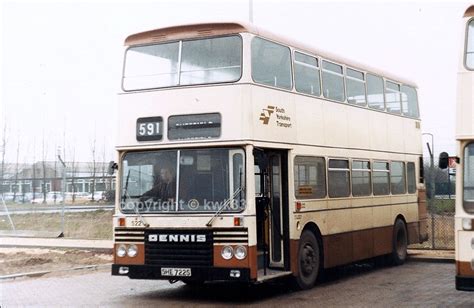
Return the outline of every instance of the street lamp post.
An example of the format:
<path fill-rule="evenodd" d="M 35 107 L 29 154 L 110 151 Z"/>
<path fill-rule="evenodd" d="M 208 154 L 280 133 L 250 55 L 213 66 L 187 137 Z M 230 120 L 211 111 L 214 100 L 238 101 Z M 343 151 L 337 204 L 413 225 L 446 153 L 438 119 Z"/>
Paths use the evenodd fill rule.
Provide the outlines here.
<path fill-rule="evenodd" d="M 431 198 L 434 198 L 435 189 L 434 191 L 435 186 L 434 167 L 434 155 L 435 151 L 434 142 L 434 137 L 432 133 L 424 133 L 421 135 L 429 135 L 431 138 L 431 148 L 428 142 L 427 145 L 429 151 L 430 157 L 430 181 L 431 185 L 430 190 L 430 194 Z"/>
<path fill-rule="evenodd" d="M 434 165 L 434 137 L 432 133 L 424 133 L 421 135 L 429 135 L 431 138 L 431 149 L 428 142 L 427 145 L 429 151 L 430 157 L 430 179 L 429 179 L 431 184 L 430 186 L 430 190 L 429 209 L 433 209 L 434 204 L 435 192 L 435 186 Z M 432 249 L 435 249 L 434 232 L 435 227 L 434 224 L 435 224 L 434 217 L 435 216 L 431 215 L 431 228 L 432 234 L 431 239 L 432 245 Z"/>

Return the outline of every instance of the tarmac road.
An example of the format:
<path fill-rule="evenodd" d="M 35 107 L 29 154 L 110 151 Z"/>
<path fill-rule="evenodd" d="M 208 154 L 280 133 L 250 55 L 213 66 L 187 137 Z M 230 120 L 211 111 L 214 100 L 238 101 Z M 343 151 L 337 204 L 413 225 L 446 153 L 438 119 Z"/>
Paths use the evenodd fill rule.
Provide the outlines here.
<path fill-rule="evenodd" d="M 207 284 L 202 287 L 193 288 L 180 283 L 170 284 L 166 281 L 132 280 L 125 277 L 111 276 L 109 271 L 88 272 L 58 276 L 4 281 L 0 283 L 0 306 L 33 305 L 62 305 L 66 306 L 89 305 L 122 306 L 153 306 L 160 307 L 172 305 L 177 306 L 233 306 L 242 304 L 256 306 L 273 306 L 277 305 L 298 307 L 331 306 L 387 307 L 412 306 L 459 306 L 472 307 L 474 303 L 474 292 L 456 291 L 454 285 L 454 263 L 433 263 L 410 261 L 399 267 L 376 266 L 370 263 L 348 266 L 331 271 L 326 279 L 313 289 L 305 291 L 294 291 L 281 281 L 248 287 L 228 284 Z"/>

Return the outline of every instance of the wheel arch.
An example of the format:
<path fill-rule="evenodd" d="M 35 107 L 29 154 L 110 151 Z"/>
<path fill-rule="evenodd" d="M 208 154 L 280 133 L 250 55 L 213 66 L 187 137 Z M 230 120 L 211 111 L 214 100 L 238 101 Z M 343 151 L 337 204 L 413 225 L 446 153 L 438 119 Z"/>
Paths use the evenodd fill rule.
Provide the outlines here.
<path fill-rule="evenodd" d="M 314 234 L 322 243 L 322 235 L 320 230 L 316 223 L 312 222 L 307 222 L 302 231 L 303 232 L 307 230 L 308 230 L 314 233 Z"/>
<path fill-rule="evenodd" d="M 324 250 L 323 237 L 321 232 L 320 229 L 316 223 L 312 222 L 307 222 L 309 223 L 306 223 L 301 233 L 301 234 L 305 231 L 309 231 L 313 233 L 315 236 L 319 244 L 320 251 L 321 263 L 324 268 L 325 255 Z"/>
<path fill-rule="evenodd" d="M 407 223 L 405 218 L 404 215 L 399 213 L 395 218 L 395 219 L 393 223 L 394 226 L 397 220 L 399 220 L 403 221 L 404 225 L 405 223 L 405 228 L 407 228 Z"/>
<path fill-rule="evenodd" d="M 401 265 L 406 262 L 407 254 L 407 248 L 409 240 L 408 235 L 408 228 L 407 223 L 405 218 L 402 214 L 398 214 L 395 219 L 393 227 L 392 236 L 392 252 L 390 255 L 391 263 L 396 266 Z M 403 231 L 405 237 L 403 242 L 399 242 L 399 233 L 402 227 Z M 403 227 L 399 226 L 401 225 L 396 223 L 400 220 L 403 224 Z"/>

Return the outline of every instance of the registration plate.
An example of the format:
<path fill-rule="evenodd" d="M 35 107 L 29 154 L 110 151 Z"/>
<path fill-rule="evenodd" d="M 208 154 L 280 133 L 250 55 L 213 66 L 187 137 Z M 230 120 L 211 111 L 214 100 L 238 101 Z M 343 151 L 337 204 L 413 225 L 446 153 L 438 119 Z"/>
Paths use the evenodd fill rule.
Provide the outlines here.
<path fill-rule="evenodd" d="M 161 268 L 161 275 L 164 276 L 183 277 L 190 277 L 191 275 L 191 269 L 189 268 Z"/>

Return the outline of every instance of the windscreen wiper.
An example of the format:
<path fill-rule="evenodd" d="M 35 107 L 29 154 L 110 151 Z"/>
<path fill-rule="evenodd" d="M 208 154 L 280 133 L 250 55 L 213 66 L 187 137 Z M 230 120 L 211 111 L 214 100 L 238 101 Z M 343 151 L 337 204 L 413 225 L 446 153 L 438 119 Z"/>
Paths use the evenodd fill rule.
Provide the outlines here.
<path fill-rule="evenodd" d="M 226 199 L 224 203 L 222 204 L 211 218 L 206 224 L 207 227 L 211 227 L 213 222 L 222 212 L 233 199 L 243 190 L 242 187 L 239 187 L 233 194 L 230 198 Z"/>
<path fill-rule="evenodd" d="M 235 190 L 230 198 L 229 198 L 221 205 L 213 216 L 206 224 L 207 227 L 211 227 L 213 222 L 217 216 L 219 216 L 222 212 L 233 199 L 239 194 L 239 200 L 241 200 L 241 196 L 240 194 L 244 189 L 242 186 L 242 170 L 240 170 L 239 177 L 239 187 Z"/>
<path fill-rule="evenodd" d="M 148 228 L 150 226 L 145 220 L 141 214 L 139 210 L 137 204 L 138 206 L 138 203 L 134 203 L 134 208 L 135 212 L 139 218 L 140 221 L 144 227 Z"/>
<path fill-rule="evenodd" d="M 129 168 L 127 175 L 124 191 L 122 198 L 122 199 L 124 203 L 127 199 L 131 199 L 131 197 L 128 193 L 128 188 L 130 173 L 131 170 Z M 145 220 L 142 216 L 138 208 L 138 204 L 134 202 L 134 210 L 143 226 L 148 227 L 150 226 Z"/>
<path fill-rule="evenodd" d="M 122 201 L 125 202 L 128 194 L 128 188 L 130 173 L 131 170 L 129 168 L 127 175 L 124 191 L 122 198 Z"/>

